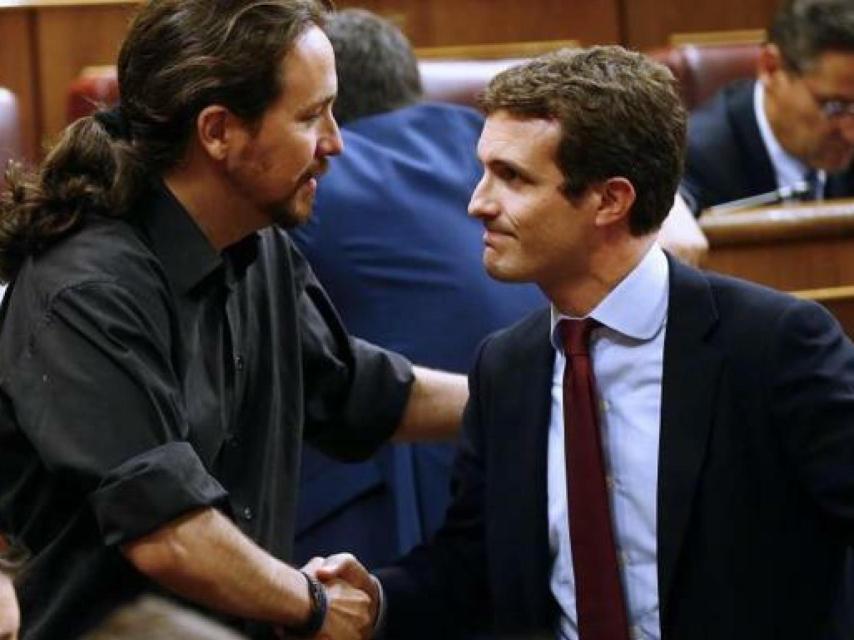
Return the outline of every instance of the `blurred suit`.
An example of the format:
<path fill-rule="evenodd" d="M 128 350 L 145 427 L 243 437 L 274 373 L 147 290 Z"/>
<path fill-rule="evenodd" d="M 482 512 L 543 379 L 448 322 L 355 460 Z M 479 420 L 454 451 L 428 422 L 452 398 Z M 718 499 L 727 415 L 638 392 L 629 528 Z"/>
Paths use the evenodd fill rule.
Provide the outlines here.
<path fill-rule="evenodd" d="M 404 354 L 418 364 L 460 372 L 468 371 L 479 341 L 495 329 L 511 324 L 546 301 L 534 285 L 500 284 L 487 276 L 482 265 L 482 224 L 467 215 L 468 200 L 483 171 L 474 155 L 483 120 L 475 111 L 454 105 L 424 103 L 351 121 L 344 129 L 345 153 L 332 161 L 329 173 L 321 179 L 313 217 L 307 224 L 293 232 L 294 241 L 309 261 L 339 311 L 349 332 Z M 434 532 L 443 520 L 449 496 L 448 484 L 454 444 L 389 445 L 367 463 L 348 465 L 338 463 L 307 447 L 304 453 L 295 549 L 295 561 L 345 550 L 352 552 L 370 568 L 386 564 Z"/>
<path fill-rule="evenodd" d="M 715 205 L 776 190 L 778 186 L 773 165 L 761 135 L 754 111 L 754 81 L 739 81 L 724 88 L 709 102 L 694 113 L 689 120 L 686 167 L 682 185 L 683 193 L 696 213 Z M 828 175 L 824 190 L 824 199 L 854 197 L 854 166 L 846 171 Z"/>

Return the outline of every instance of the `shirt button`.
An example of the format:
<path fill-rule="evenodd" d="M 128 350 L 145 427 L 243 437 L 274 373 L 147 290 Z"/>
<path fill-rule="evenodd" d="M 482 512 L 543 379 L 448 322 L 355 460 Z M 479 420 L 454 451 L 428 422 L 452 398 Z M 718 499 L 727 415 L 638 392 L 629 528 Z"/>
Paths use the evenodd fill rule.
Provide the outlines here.
<path fill-rule="evenodd" d="M 605 476 L 605 480 L 606 486 L 609 491 L 613 491 L 614 489 L 615 484 L 614 480 L 613 475 L 609 474 Z"/>
<path fill-rule="evenodd" d="M 632 637 L 636 640 L 643 640 L 643 633 L 639 625 L 634 625 L 631 629 L 631 633 Z"/>
<path fill-rule="evenodd" d="M 251 507 L 247 506 L 242 511 L 242 515 L 244 519 L 248 521 L 252 520 L 253 516 L 254 515 L 252 510 Z"/>
<path fill-rule="evenodd" d="M 601 401 L 601 411 L 607 413 L 610 409 L 610 404 L 607 400 L 603 399 Z"/>
<path fill-rule="evenodd" d="M 245 367 L 244 359 L 242 355 L 236 355 L 234 359 L 235 367 L 237 371 L 243 371 Z"/>

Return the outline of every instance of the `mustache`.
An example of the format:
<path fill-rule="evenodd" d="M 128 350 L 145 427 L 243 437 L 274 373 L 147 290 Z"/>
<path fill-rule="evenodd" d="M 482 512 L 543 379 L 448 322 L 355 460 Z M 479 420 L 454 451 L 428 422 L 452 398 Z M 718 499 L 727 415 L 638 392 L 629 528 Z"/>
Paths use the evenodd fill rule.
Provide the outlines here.
<path fill-rule="evenodd" d="M 301 185 L 314 178 L 319 178 L 329 171 L 329 160 L 325 158 L 321 158 L 304 173 L 299 180 L 299 184 Z"/>

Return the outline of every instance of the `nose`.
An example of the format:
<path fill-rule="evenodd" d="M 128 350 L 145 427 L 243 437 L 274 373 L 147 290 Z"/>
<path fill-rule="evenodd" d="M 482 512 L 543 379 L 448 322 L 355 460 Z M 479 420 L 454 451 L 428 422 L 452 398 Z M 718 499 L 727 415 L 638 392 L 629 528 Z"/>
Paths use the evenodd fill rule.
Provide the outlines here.
<path fill-rule="evenodd" d="M 468 212 L 470 216 L 483 220 L 495 217 L 498 213 L 498 206 L 491 194 L 490 180 L 485 172 L 476 187 L 471 197 L 468 207 Z"/>
<path fill-rule="evenodd" d="M 322 157 L 339 155 L 343 152 L 344 146 L 339 127 L 331 112 L 325 116 L 326 123 L 318 142 L 318 155 Z"/>

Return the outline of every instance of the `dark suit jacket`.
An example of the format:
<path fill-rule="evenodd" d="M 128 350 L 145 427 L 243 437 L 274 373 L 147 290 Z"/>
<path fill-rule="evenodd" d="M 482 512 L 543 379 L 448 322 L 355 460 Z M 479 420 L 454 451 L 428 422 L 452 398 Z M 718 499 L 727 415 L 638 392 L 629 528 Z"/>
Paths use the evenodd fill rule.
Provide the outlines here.
<path fill-rule="evenodd" d="M 798 640 L 849 635 L 825 635 L 838 604 L 854 607 L 854 600 L 842 593 L 845 555 L 854 534 L 854 348 L 824 308 L 751 284 L 700 272 L 671 261 L 670 298 L 664 356 L 657 521 L 659 597 L 664 640 Z M 551 562 L 547 532 L 546 461 L 553 351 L 548 340 L 549 316 L 545 310 L 484 342 L 470 378 L 471 395 L 454 475 L 454 497 L 446 522 L 434 541 L 379 574 L 386 592 L 390 638 L 453 638 L 464 625 L 492 628 L 509 636 L 554 633 L 558 611 L 548 588 Z"/>
<path fill-rule="evenodd" d="M 482 265 L 482 224 L 466 214 L 469 199 L 482 171 L 474 153 L 484 119 L 473 110 L 451 105 L 421 104 L 351 122 L 343 132 L 345 150 L 320 183 L 314 214 L 309 223 L 294 232 L 294 238 L 322 282 L 351 333 L 404 354 L 419 364 L 462 372 L 468 371 L 479 342 L 490 332 L 515 322 L 545 301 L 534 286 L 500 284 L 487 276 Z M 442 522 L 449 497 L 448 485 L 454 445 L 389 445 L 367 463 L 343 465 L 307 448 L 304 453 L 296 541 L 296 560 L 348 549 L 370 566 L 387 564 L 434 532 Z"/>
<path fill-rule="evenodd" d="M 697 214 L 707 207 L 775 190 L 777 185 L 774 169 L 760 133 L 753 106 L 753 81 L 740 81 L 726 87 L 708 103 L 693 114 L 689 121 L 686 166 L 682 190 Z M 854 166 L 845 171 L 828 176 L 824 196 L 829 199 L 854 196 Z"/>

